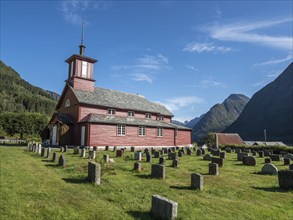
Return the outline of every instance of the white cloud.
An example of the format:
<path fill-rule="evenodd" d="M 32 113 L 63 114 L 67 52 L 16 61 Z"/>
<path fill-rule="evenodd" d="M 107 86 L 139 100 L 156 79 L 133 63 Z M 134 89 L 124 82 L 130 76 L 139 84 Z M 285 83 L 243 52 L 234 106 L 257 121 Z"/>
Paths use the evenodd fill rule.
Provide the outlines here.
<path fill-rule="evenodd" d="M 269 20 L 247 23 L 241 22 L 223 25 L 216 25 L 208 29 L 211 37 L 218 40 L 240 42 L 255 43 L 286 50 L 292 50 L 293 45 L 292 40 L 292 36 L 277 36 L 269 35 L 264 33 L 262 34 L 256 32 L 262 29 L 269 28 L 275 26 L 286 23 L 292 23 L 292 18 L 286 18 L 284 19 Z"/>
<path fill-rule="evenodd" d="M 127 77 L 132 80 L 140 82 L 146 81 L 144 82 L 152 83 L 155 78 L 155 75 L 161 73 L 168 72 L 172 69 L 170 65 L 169 67 L 169 62 L 167 57 L 166 57 L 161 54 L 156 54 L 158 55 L 145 55 L 141 57 L 136 59 L 133 64 L 129 65 L 115 65 L 111 67 L 111 71 L 117 73 L 124 78 Z"/>
<path fill-rule="evenodd" d="M 82 20 L 82 17 L 87 15 L 86 14 L 91 10 L 104 10 L 108 9 L 111 5 L 111 1 L 101 1 L 81 0 L 62 0 L 60 9 L 63 14 L 63 16 L 66 21 L 75 25 L 80 25 Z M 86 18 L 87 23 L 89 23 L 87 20 Z"/>
<path fill-rule="evenodd" d="M 186 68 L 194 71 L 199 71 L 197 68 L 191 65 L 185 65 Z"/>
<path fill-rule="evenodd" d="M 183 50 L 183 51 L 192 52 L 202 53 L 203 52 L 218 52 L 225 53 L 233 51 L 233 49 L 229 47 L 219 46 L 214 45 L 214 43 L 201 43 L 194 42 L 187 44 Z"/>
<path fill-rule="evenodd" d="M 177 111 L 182 108 L 186 108 L 186 107 L 199 104 L 203 104 L 205 100 L 199 97 L 193 96 L 184 96 L 182 97 L 177 97 L 170 99 L 168 99 L 162 102 L 157 102 L 167 107 L 171 112 L 176 111 Z"/>
<path fill-rule="evenodd" d="M 208 88 L 213 87 L 224 88 L 228 87 L 223 83 L 218 81 L 213 80 L 213 77 L 207 77 L 209 78 L 199 81 L 199 84 L 193 85 L 189 87 L 202 88 Z"/>
<path fill-rule="evenodd" d="M 151 82 L 153 81 L 151 76 L 147 74 L 143 73 L 132 73 L 134 74 L 130 74 L 130 78 L 135 81 L 142 82 L 140 81 L 145 81 L 149 83 L 153 83 Z"/>
<path fill-rule="evenodd" d="M 256 63 L 252 65 L 254 66 L 260 66 L 269 65 L 276 64 L 284 62 L 291 60 L 292 60 L 292 55 L 288 55 L 288 56 L 284 58 L 276 59 L 273 58 L 268 61 L 267 61 L 260 63 Z"/>

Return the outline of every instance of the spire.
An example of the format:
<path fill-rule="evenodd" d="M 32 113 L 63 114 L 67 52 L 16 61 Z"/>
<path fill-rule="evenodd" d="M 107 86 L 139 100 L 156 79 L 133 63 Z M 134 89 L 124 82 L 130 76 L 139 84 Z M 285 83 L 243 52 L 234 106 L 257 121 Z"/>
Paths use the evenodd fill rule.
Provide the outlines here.
<path fill-rule="evenodd" d="M 80 55 L 83 56 L 84 56 L 84 52 L 85 48 L 84 43 L 84 17 L 82 20 L 82 34 L 81 45 L 79 46 L 80 50 Z"/>

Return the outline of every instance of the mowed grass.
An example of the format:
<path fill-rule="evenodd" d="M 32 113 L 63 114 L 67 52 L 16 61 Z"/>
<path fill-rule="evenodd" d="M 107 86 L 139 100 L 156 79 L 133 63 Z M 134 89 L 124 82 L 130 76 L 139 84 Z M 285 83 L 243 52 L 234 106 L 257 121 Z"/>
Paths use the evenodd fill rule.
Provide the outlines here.
<path fill-rule="evenodd" d="M 1 219 L 153 219 L 149 212 L 151 207 L 151 198 L 152 194 L 158 194 L 179 203 L 178 219 L 293 219 L 293 191 L 279 190 L 277 176 L 263 175 L 256 174 L 264 164 L 264 158 L 257 158 L 258 165 L 255 167 L 243 166 L 241 162 L 237 161 L 235 153 L 228 153 L 224 165 L 220 170 L 219 176 L 208 175 L 208 161 L 204 161 L 201 157 L 184 155 L 180 160 L 180 168 L 171 168 L 171 161 L 166 159 L 166 180 L 150 179 L 151 164 L 141 161 L 143 170 L 139 172 L 133 171 L 134 158 L 132 152 L 126 152 L 122 158 L 116 158 L 113 151 L 98 151 L 96 161 L 102 164 L 102 183 L 99 187 L 86 181 L 88 159 L 82 158 L 78 155 L 74 155 L 72 148 L 69 153 L 64 153 L 68 165 L 64 168 L 58 166 L 53 162 L 34 153 L 25 151 L 23 147 L 0 147 L 1 170 L 0 213 Z M 200 173 L 204 175 L 204 191 L 193 190 L 189 188 L 191 173 Z M 105 153 L 115 160 L 115 163 L 107 164 L 102 163 L 102 158 Z M 288 169 L 282 162 L 273 162 L 279 170 Z M 152 163 L 158 163 L 158 159 L 153 159 Z"/>

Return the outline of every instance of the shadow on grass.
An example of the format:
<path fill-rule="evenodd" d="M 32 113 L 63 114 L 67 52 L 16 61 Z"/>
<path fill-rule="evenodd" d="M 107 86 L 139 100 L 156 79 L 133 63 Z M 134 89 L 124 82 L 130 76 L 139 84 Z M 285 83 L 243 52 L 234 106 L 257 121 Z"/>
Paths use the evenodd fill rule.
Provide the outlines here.
<path fill-rule="evenodd" d="M 257 190 L 261 190 L 269 192 L 287 192 L 291 190 L 287 189 L 284 189 L 277 187 L 250 187 Z"/>
<path fill-rule="evenodd" d="M 85 178 L 81 178 L 83 179 L 77 178 L 79 179 L 75 178 L 62 178 L 62 180 L 63 180 L 67 183 L 78 184 L 89 183 L 89 181 L 87 177 Z"/>
<path fill-rule="evenodd" d="M 141 175 L 134 175 L 137 177 L 144 179 L 152 179 L 151 175 L 145 174 Z"/>
<path fill-rule="evenodd" d="M 145 220 L 155 219 L 151 214 L 150 212 L 136 211 L 127 211 L 127 214 L 131 215 L 134 219 L 138 219 Z"/>
<path fill-rule="evenodd" d="M 43 162 L 55 162 L 52 160 L 48 159 L 46 160 L 40 160 Z"/>
<path fill-rule="evenodd" d="M 51 167 L 56 167 L 57 168 L 58 167 L 63 168 L 61 165 L 57 164 L 47 164 L 44 166 Z"/>
<path fill-rule="evenodd" d="M 193 189 L 189 186 L 170 186 L 171 189 L 184 190 L 190 190 Z"/>

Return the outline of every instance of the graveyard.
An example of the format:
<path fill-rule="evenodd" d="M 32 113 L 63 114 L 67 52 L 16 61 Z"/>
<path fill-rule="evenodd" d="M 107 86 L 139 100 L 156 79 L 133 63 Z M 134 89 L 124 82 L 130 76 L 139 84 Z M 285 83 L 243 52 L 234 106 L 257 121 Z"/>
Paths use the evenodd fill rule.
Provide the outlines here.
<path fill-rule="evenodd" d="M 0 214 L 3 219 L 155 219 L 151 212 L 152 206 L 152 195 L 158 195 L 178 203 L 177 219 L 293 219 L 293 211 L 292 206 L 293 190 L 279 188 L 278 175 L 265 175 L 260 173 L 267 157 L 254 156 L 255 160 L 247 156 L 243 163 L 238 157 L 243 155 L 221 151 L 218 156 L 212 158 L 214 164 L 205 157 L 192 149 L 189 156 L 185 149 L 183 153 L 173 152 L 177 158 L 175 162 L 168 157 L 168 153 L 162 154 L 153 152 L 149 158 L 143 153 L 137 154 L 128 150 L 124 152 L 119 151 L 99 149 L 95 153 L 81 150 L 74 153 L 74 149 L 70 148 L 65 152 L 61 152 L 59 148 L 52 148 L 47 158 L 47 151 L 38 153 L 26 150 L 26 147 L 0 146 L 1 176 Z M 89 163 L 94 167 L 96 163 L 101 171 L 98 184 L 88 181 L 88 167 Z M 289 170 L 289 165 L 284 165 L 284 161 L 275 161 L 275 157 L 271 157 L 271 163 L 279 170 Z M 164 172 L 164 178 L 156 178 L 152 173 L 156 166 L 164 167 L 164 171 L 160 170 L 156 175 L 161 176 L 160 172 Z M 201 186 L 195 187 L 198 176 L 200 176 Z M 226 158 L 219 161 L 220 157 Z M 89 159 L 89 153 L 93 159 Z"/>

